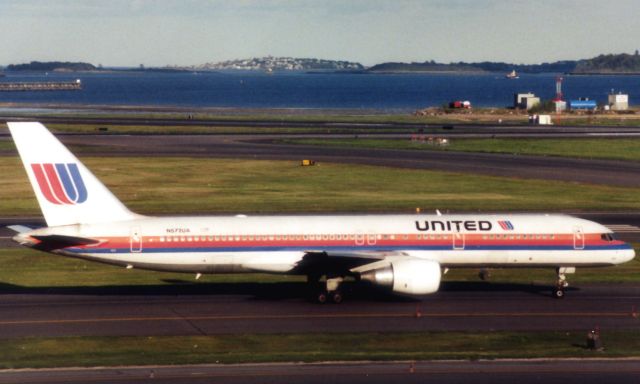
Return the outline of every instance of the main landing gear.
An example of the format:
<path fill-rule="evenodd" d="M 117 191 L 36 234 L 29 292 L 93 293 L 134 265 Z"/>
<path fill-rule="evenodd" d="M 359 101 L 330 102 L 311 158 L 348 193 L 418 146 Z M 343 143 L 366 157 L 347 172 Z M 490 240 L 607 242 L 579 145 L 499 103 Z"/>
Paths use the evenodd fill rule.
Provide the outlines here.
<path fill-rule="evenodd" d="M 328 277 L 325 282 L 320 281 L 320 279 L 309 276 L 308 281 L 312 288 L 313 300 L 320 304 L 330 302 L 338 304 L 342 302 L 344 298 L 342 291 L 340 290 L 340 286 L 344 279 L 341 277 Z"/>
<path fill-rule="evenodd" d="M 569 285 L 565 274 L 575 273 L 575 267 L 560 267 L 556 268 L 557 278 L 556 285 L 553 290 L 553 296 L 558 299 L 564 298 L 565 294 L 565 290 Z"/>

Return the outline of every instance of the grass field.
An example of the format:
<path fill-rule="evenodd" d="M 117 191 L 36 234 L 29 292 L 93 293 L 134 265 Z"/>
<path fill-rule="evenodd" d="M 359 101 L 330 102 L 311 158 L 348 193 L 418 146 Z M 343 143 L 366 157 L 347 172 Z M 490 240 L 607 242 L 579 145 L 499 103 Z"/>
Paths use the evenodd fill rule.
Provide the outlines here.
<path fill-rule="evenodd" d="M 444 332 L 398 333 L 316 334 L 271 334 L 261 335 L 251 334 L 174 337 L 169 336 L 149 337 L 83 337 L 18 339 L 0 340 L 0 368 L 53 367 L 76 366 L 102 366 L 168 364 L 273 362 L 286 361 L 303 362 L 326 361 L 479 359 L 557 357 L 589 357 L 608 358 L 626 356 L 640 356 L 640 339 L 634 331 L 605 331 L 601 335 L 606 349 L 600 353 L 586 349 L 585 332 Z"/>
<path fill-rule="evenodd" d="M 431 145 L 427 142 L 395 139 L 391 140 L 381 139 L 360 139 L 288 139 L 283 141 L 287 143 L 326 146 L 386 149 L 428 150 L 500 153 L 528 155 L 552 156 L 599 159 L 610 159 L 632 161 L 640 161 L 640 139 L 636 138 L 612 139 L 605 138 L 591 139 L 576 138 L 566 139 L 547 139 L 543 138 L 531 139 L 460 139 L 452 138 L 448 146 Z"/>
<path fill-rule="evenodd" d="M 83 161 L 125 204 L 135 211 L 148 214 L 193 213 L 319 212 L 414 212 L 417 206 L 425 210 L 457 211 L 489 211 L 640 210 L 640 189 L 518 179 L 357 165 L 345 165 L 322 163 L 314 167 L 300 167 L 297 162 L 284 161 L 230 160 L 191 158 L 136 158 L 120 157 L 98 158 L 85 157 Z M 3 216 L 14 215 L 39 215 L 39 209 L 23 168 L 18 157 L 3 157 L 0 166 L 0 212 Z"/>

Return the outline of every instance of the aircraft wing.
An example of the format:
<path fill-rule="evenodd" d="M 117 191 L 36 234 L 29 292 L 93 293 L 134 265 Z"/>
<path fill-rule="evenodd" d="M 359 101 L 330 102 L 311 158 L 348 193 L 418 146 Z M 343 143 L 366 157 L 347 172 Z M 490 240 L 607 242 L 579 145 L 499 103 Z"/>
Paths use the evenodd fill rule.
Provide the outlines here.
<path fill-rule="evenodd" d="M 320 271 L 324 274 L 331 273 L 341 274 L 353 272 L 359 272 L 358 268 L 364 266 L 376 264 L 380 262 L 387 264 L 389 259 L 410 257 L 403 252 L 391 251 L 373 251 L 367 252 L 357 251 L 353 252 L 343 251 L 335 251 L 310 250 L 305 252 L 305 255 L 295 268 L 299 273 L 316 272 Z"/>

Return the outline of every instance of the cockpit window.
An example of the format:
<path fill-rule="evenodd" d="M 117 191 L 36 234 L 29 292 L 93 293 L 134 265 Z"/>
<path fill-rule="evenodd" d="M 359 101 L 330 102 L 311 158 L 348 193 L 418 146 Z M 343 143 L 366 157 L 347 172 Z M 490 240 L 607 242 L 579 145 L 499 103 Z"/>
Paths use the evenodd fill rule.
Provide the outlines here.
<path fill-rule="evenodd" d="M 600 235 L 602 240 L 610 242 L 615 240 L 613 233 L 605 233 Z"/>

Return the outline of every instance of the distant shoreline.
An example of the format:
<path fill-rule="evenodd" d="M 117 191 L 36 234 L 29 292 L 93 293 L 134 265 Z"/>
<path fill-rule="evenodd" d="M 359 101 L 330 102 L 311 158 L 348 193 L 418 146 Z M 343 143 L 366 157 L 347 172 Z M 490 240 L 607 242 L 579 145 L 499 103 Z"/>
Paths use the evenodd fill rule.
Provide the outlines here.
<path fill-rule="evenodd" d="M 564 74 L 574 76 L 639 76 L 640 72 L 569 72 Z"/>

